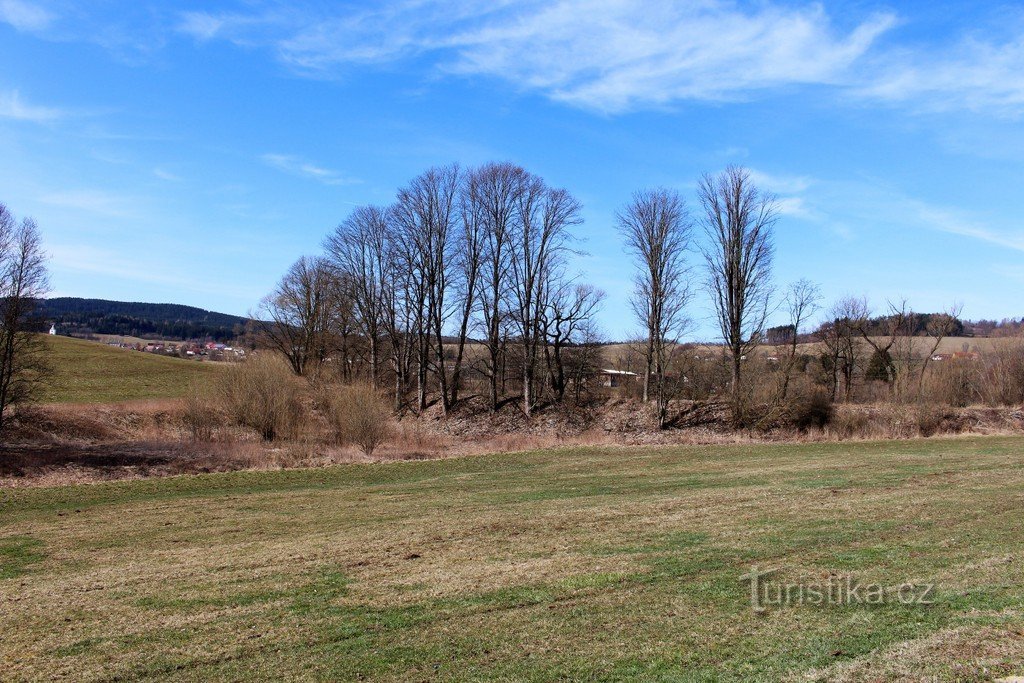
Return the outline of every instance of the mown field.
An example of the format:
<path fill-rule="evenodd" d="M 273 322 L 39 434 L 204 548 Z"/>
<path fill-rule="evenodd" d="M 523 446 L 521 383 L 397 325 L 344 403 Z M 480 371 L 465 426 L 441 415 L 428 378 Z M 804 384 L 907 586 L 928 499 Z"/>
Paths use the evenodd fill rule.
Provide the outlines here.
<path fill-rule="evenodd" d="M 1024 673 L 1024 439 L 1004 436 L 886 443 L 573 449 L 425 462 L 223 474 L 5 491 L 0 520 L 0 676 L 6 680 L 593 680 L 597 681 L 982 680 Z M 936 584 L 931 605 L 776 606 L 754 615 L 743 575 L 753 567 L 777 569 L 774 582 L 821 582 L 832 572 L 891 587 L 907 582 Z"/>
<path fill-rule="evenodd" d="M 179 398 L 183 396 L 192 382 L 206 378 L 218 370 L 213 364 L 143 353 L 109 346 L 100 343 L 57 336 L 46 335 L 45 340 L 48 356 L 53 372 L 40 398 L 45 403 L 111 403 L 145 399 Z"/>

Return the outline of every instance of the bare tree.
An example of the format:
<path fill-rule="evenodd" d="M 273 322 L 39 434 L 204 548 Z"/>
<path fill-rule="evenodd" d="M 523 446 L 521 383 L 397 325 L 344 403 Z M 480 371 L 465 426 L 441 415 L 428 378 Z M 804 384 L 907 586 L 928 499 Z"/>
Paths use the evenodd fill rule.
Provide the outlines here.
<path fill-rule="evenodd" d="M 721 334 L 730 356 L 733 418 L 738 425 L 745 418 L 741 387 L 742 361 L 760 342 L 770 310 L 773 246 L 773 227 L 779 217 L 775 196 L 757 189 L 747 169 L 731 166 L 717 176 L 705 175 L 699 184 L 698 195 L 704 211 L 703 224 L 708 240 L 704 253 L 708 269 L 708 284 Z"/>
<path fill-rule="evenodd" d="M 687 322 L 685 309 L 691 298 L 690 271 L 685 257 L 690 245 L 692 230 L 692 221 L 683 200 L 675 191 L 664 189 L 636 192 L 630 203 L 617 214 L 617 225 L 628 249 L 635 257 L 638 271 L 631 303 L 634 311 L 646 333 L 644 360 L 643 400 L 647 402 L 653 393 L 656 401 L 659 426 L 663 428 L 667 424 L 668 402 L 666 375 L 672 347 L 677 344 Z"/>
<path fill-rule="evenodd" d="M 525 177 L 516 198 L 516 219 L 511 242 L 513 247 L 510 256 L 510 315 L 522 348 L 522 405 L 524 414 L 531 415 L 535 402 L 535 379 L 541 345 L 544 341 L 543 326 L 543 315 L 549 304 L 555 285 L 559 280 L 571 239 L 570 228 L 582 222 L 579 202 L 565 190 L 550 188 L 538 176 Z"/>
<path fill-rule="evenodd" d="M 927 368 L 938 350 L 944 338 L 952 334 L 956 330 L 963 307 L 962 303 L 954 303 L 947 311 L 930 317 L 926 326 L 926 332 L 933 342 L 929 350 L 924 356 L 919 374 L 917 392 L 919 401 L 922 394 Z"/>
<path fill-rule="evenodd" d="M 0 202 L 0 431 L 5 425 L 5 419 L 10 407 L 33 400 L 48 370 L 41 338 L 33 333 L 31 316 L 37 302 L 48 290 L 48 276 L 41 238 L 37 225 L 33 219 L 25 218 L 19 223 L 4 205 Z"/>
<path fill-rule="evenodd" d="M 888 310 L 887 314 L 873 320 L 871 311 L 866 298 L 861 298 L 851 309 L 851 323 L 873 350 L 874 354 L 868 369 L 869 374 L 876 373 L 878 378 L 885 381 L 894 395 L 899 395 L 899 376 L 903 368 L 909 365 L 912 349 L 911 342 L 916 324 L 917 318 L 905 299 L 898 302 L 887 302 Z M 894 358 L 894 346 L 897 354 L 903 362 L 898 364 Z"/>
<path fill-rule="evenodd" d="M 504 347 L 508 305 L 511 241 L 517 219 L 516 212 L 519 194 L 529 174 L 521 167 L 508 163 L 489 163 L 471 172 L 466 183 L 467 212 L 482 226 L 480 281 L 480 307 L 488 356 L 485 371 L 488 377 L 490 393 L 489 401 L 492 412 L 498 409 L 500 389 L 504 374 L 502 355 Z"/>
<path fill-rule="evenodd" d="M 478 190 L 476 173 L 470 173 L 462 179 L 459 198 L 459 208 L 461 215 L 460 228 L 456 236 L 457 286 L 459 317 L 456 333 L 456 347 L 452 368 L 449 404 L 454 405 L 458 403 L 462 371 L 471 320 L 478 307 L 478 293 L 482 286 L 481 279 L 488 222 L 487 215 L 480 202 L 476 201 L 474 193 Z"/>
<path fill-rule="evenodd" d="M 450 408 L 443 331 L 451 310 L 445 299 L 453 273 L 455 259 L 453 252 L 458 207 L 457 202 L 461 173 L 456 165 L 430 169 L 412 180 L 409 185 L 399 191 L 394 213 L 404 240 L 409 268 L 422 292 L 422 310 L 417 328 L 419 341 L 419 406 L 421 410 L 426 407 L 426 371 L 431 370 L 437 379 L 442 405 L 445 412 Z"/>
<path fill-rule="evenodd" d="M 302 257 L 290 267 L 273 292 L 263 299 L 253 319 L 257 332 L 267 345 L 278 351 L 286 358 L 295 374 L 302 376 L 328 359 L 332 348 L 335 321 L 339 313 L 340 286 L 332 268 L 324 259 L 316 257 Z"/>
<path fill-rule="evenodd" d="M 851 397 L 857 368 L 862 363 L 858 332 L 853 322 L 860 317 L 863 301 L 853 297 L 845 297 L 833 305 L 828 312 L 826 321 L 818 329 L 815 336 L 824 348 L 825 369 L 829 372 L 831 396 L 833 401 L 837 400 L 840 379 L 843 380 L 844 400 L 849 401 Z"/>
<path fill-rule="evenodd" d="M 547 309 L 543 315 L 542 323 L 545 340 L 544 350 L 551 390 L 555 401 L 560 403 L 564 398 L 569 378 L 566 359 L 566 347 L 577 344 L 583 344 L 588 335 L 593 331 L 590 326 L 605 296 L 604 292 L 589 285 L 562 283 L 553 294 Z"/>
<path fill-rule="evenodd" d="M 385 245 L 385 274 L 381 287 L 383 327 L 394 377 L 394 407 L 396 411 L 402 409 L 411 388 L 413 357 L 417 340 L 415 331 L 422 312 L 422 281 L 416 280 L 409 266 L 404 244 L 394 227 L 394 212 L 393 207 L 384 211 L 389 227 L 389 238 Z"/>
<path fill-rule="evenodd" d="M 789 286 L 785 300 L 785 305 L 788 315 L 791 337 L 787 357 L 783 369 L 783 378 L 780 393 L 780 400 L 786 400 L 797 358 L 800 330 L 807 322 L 820 308 L 821 295 L 818 285 L 806 279 L 801 279 Z"/>
<path fill-rule="evenodd" d="M 583 394 L 600 369 L 603 358 L 603 347 L 604 337 L 595 320 L 588 318 L 582 321 L 575 334 L 576 340 L 575 344 L 567 350 L 566 358 L 564 362 L 566 375 L 572 386 L 572 397 L 575 404 L 580 404 Z"/>
<path fill-rule="evenodd" d="M 386 210 L 379 207 L 365 206 L 356 209 L 325 241 L 325 246 L 337 278 L 347 293 L 356 314 L 355 322 L 367 345 L 370 384 L 376 389 L 378 382 L 378 370 L 381 358 L 380 348 L 385 314 L 384 306 L 386 302 L 383 290 L 389 275 L 387 250 L 388 234 L 389 229 Z"/>

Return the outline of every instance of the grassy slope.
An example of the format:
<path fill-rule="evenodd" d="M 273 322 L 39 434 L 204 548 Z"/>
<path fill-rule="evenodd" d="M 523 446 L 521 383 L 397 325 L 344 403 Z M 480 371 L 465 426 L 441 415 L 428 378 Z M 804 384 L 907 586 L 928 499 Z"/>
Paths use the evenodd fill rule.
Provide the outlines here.
<path fill-rule="evenodd" d="M 99 343 L 56 336 L 45 336 L 54 372 L 53 376 L 41 399 L 45 402 L 102 403 L 126 401 L 139 399 L 176 398 L 183 396 L 191 381 L 205 377 L 217 370 L 212 365 L 195 361 L 160 356 L 107 346 Z"/>
<path fill-rule="evenodd" d="M 91 680 L 112 678 L 390 680 L 775 680 L 797 676 L 823 680 L 890 680 L 910 671 L 909 680 L 982 680 L 1024 670 L 1006 662 L 1024 660 L 1024 565 L 1020 521 L 1024 440 L 1015 438 L 966 439 L 860 444 L 566 450 L 445 461 L 229 474 L 9 491 L 0 519 L 0 663 L 10 678 Z M 753 565 L 780 569 L 779 581 L 822 581 L 828 571 L 853 572 L 861 582 L 937 582 L 937 603 L 929 607 L 789 607 L 754 617 L 740 576 Z"/>

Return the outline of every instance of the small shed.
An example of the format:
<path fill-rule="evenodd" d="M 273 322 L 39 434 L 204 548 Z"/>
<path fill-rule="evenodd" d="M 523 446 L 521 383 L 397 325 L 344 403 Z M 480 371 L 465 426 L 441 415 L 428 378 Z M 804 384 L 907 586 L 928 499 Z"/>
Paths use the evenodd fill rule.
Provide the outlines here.
<path fill-rule="evenodd" d="M 613 388 L 622 386 L 626 382 L 630 381 L 634 378 L 638 377 L 637 373 L 612 369 L 601 369 L 598 373 L 601 379 L 601 386 Z"/>

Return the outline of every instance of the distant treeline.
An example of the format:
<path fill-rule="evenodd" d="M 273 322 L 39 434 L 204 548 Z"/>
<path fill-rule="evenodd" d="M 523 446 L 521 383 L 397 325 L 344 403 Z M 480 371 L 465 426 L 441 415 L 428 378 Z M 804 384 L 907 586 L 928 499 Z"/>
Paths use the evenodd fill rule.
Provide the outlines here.
<path fill-rule="evenodd" d="M 1024 320 L 1009 318 L 1001 321 L 982 320 L 975 322 L 955 319 L 947 336 L 962 337 L 989 337 L 1012 336 L 1019 334 L 1024 328 Z M 934 319 L 944 314 L 930 313 L 914 313 L 911 322 L 913 326 L 912 335 L 917 336 L 930 336 L 929 327 Z M 788 343 L 792 338 L 792 325 L 784 325 L 766 329 L 765 339 L 768 344 Z M 888 330 L 893 320 L 893 316 L 880 316 L 869 319 L 866 326 L 869 335 L 883 337 L 888 335 Z M 801 333 L 801 341 L 813 341 L 815 332 Z"/>
<path fill-rule="evenodd" d="M 227 341 L 235 338 L 243 332 L 247 318 L 209 311 L 185 305 L 126 302 L 66 297 L 39 300 L 35 316 L 42 325 L 56 324 L 60 334 L 75 335 L 104 334 L 178 340 L 204 340 Z"/>

